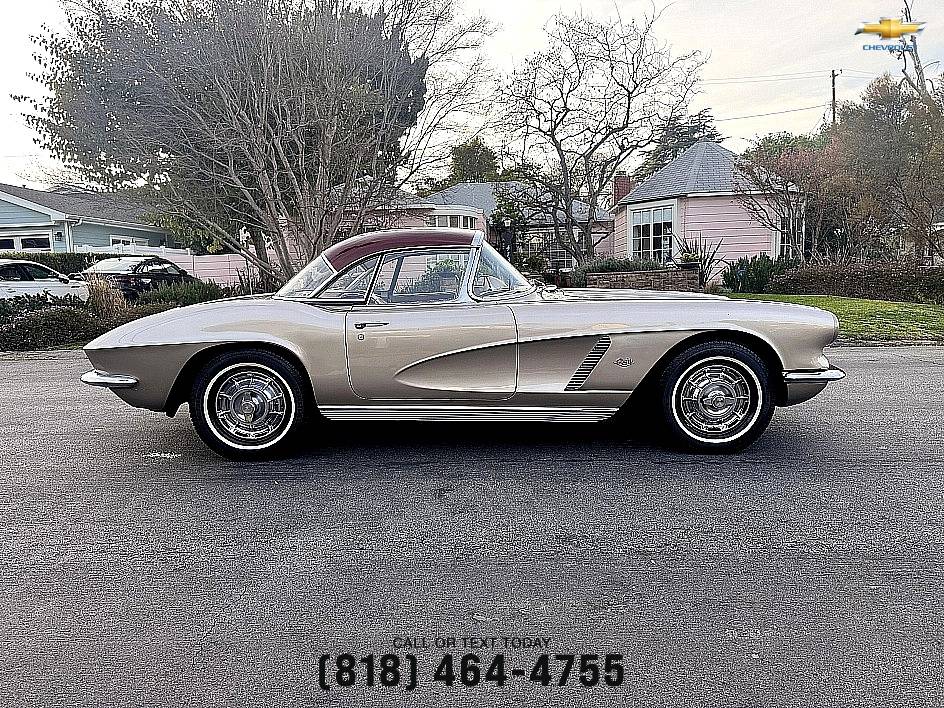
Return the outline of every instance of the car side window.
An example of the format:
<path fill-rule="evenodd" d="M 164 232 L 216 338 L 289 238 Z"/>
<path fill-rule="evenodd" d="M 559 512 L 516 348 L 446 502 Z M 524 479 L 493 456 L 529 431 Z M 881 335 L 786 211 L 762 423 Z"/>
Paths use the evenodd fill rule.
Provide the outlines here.
<path fill-rule="evenodd" d="M 385 256 L 378 272 L 370 300 L 371 304 L 424 304 L 445 302 L 456 300 L 469 265 L 470 252 L 456 249 L 442 250 L 409 251 L 390 253 Z"/>
<path fill-rule="evenodd" d="M 135 271 L 142 274 L 163 274 L 168 272 L 164 263 L 158 262 L 144 263 Z"/>
<path fill-rule="evenodd" d="M 33 280 L 58 280 L 58 276 L 51 271 L 41 266 L 30 264 L 23 264 L 21 267 L 25 269 L 29 277 Z"/>
<path fill-rule="evenodd" d="M 360 301 L 365 300 L 380 256 L 375 256 L 350 267 L 341 273 L 318 295 L 317 300 L 343 300 Z"/>
<path fill-rule="evenodd" d="M 26 279 L 25 274 L 21 271 L 19 266 L 14 264 L 9 264 L 7 265 L 0 266 L 0 281 L 22 281 Z"/>

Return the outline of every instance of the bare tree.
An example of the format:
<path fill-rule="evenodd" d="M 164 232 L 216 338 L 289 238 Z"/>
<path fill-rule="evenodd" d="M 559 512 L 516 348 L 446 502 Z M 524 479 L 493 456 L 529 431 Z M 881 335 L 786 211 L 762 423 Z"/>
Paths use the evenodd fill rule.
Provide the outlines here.
<path fill-rule="evenodd" d="M 926 66 L 919 55 L 917 35 L 913 34 L 900 39 L 901 49 L 899 53 L 902 63 L 902 80 L 919 97 L 937 121 L 944 120 L 941 103 L 940 86 L 935 87 L 932 80 L 927 76 L 927 70 L 935 63 Z M 904 20 L 909 23 L 914 22 L 913 9 L 915 4 L 914 0 L 903 0 L 903 10 Z"/>
<path fill-rule="evenodd" d="M 530 210 L 539 212 L 552 227 L 557 242 L 581 264 L 592 253 L 594 217 L 598 208 L 607 208 L 614 174 L 625 167 L 636 154 L 656 142 L 661 125 L 685 112 L 703 62 L 697 53 L 673 56 L 668 46 L 656 38 L 654 31 L 657 14 L 627 23 L 620 19 L 603 21 L 580 14 L 572 16 L 557 15 L 548 23 L 548 47 L 525 60 L 504 83 L 501 100 L 506 141 L 521 166 L 521 196 Z M 591 218 L 577 217 L 582 210 Z"/>
<path fill-rule="evenodd" d="M 370 5 L 352 0 L 121 0 L 88 0 L 84 10 L 71 12 L 66 35 L 47 34 L 38 40 L 45 68 L 37 78 L 49 89 L 49 97 L 35 101 L 30 121 L 49 149 L 92 181 L 113 188 L 148 184 L 166 218 L 210 234 L 265 270 L 290 275 L 330 243 L 359 231 L 367 216 L 395 207 L 400 186 L 446 142 L 440 137 L 462 117 L 482 75 L 479 42 L 488 25 L 481 19 L 460 21 L 450 0 L 378 0 Z"/>
<path fill-rule="evenodd" d="M 780 234 L 780 238 L 788 244 L 788 250 L 801 259 L 805 258 L 804 238 L 806 209 L 808 193 L 799 183 L 804 183 L 808 189 L 814 180 L 816 171 L 815 154 L 812 149 L 793 149 L 773 154 L 755 145 L 754 150 L 748 151 L 748 156 L 739 160 L 736 165 L 735 183 L 741 205 L 753 219 L 767 229 Z"/>

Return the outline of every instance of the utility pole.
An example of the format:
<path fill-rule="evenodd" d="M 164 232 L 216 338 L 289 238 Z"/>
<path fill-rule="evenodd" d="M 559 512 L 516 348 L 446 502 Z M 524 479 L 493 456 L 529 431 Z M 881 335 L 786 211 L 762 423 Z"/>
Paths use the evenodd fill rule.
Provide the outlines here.
<path fill-rule="evenodd" d="M 832 125 L 834 129 L 837 121 L 837 110 L 836 87 L 836 80 L 838 75 L 843 70 L 836 71 L 834 68 L 831 73 L 832 101 L 831 99 L 832 113 Z"/>

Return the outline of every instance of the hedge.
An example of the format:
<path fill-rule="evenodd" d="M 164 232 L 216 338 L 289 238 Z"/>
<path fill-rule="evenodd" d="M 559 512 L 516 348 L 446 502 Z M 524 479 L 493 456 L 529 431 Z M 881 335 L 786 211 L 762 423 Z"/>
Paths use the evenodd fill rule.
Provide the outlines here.
<path fill-rule="evenodd" d="M 149 304 L 167 304 L 177 306 L 185 306 L 223 298 L 239 294 L 236 288 L 225 288 L 213 282 L 201 281 L 191 281 L 166 285 L 140 293 L 135 302 L 140 305 Z"/>
<path fill-rule="evenodd" d="M 60 305 L 56 305 L 43 309 L 25 312 L 14 317 L 0 326 L 0 351 L 24 351 L 56 347 L 78 342 L 85 343 L 107 331 L 108 327 L 88 310 Z"/>
<path fill-rule="evenodd" d="M 797 267 L 798 263 L 795 259 L 789 259 L 781 258 L 773 259 L 767 254 L 761 254 L 750 257 L 742 257 L 736 261 L 729 262 L 722 273 L 722 282 L 725 287 L 735 292 L 758 293 L 766 293 L 771 280 L 778 275 L 782 275 L 789 270 Z"/>
<path fill-rule="evenodd" d="M 623 258 L 603 257 L 592 260 L 577 268 L 572 272 L 571 284 L 575 287 L 585 287 L 587 282 L 586 273 L 623 272 L 648 271 L 664 269 L 668 265 L 652 260 Z"/>
<path fill-rule="evenodd" d="M 90 309 L 68 304 L 54 303 L 38 309 L 26 309 L 12 316 L 0 318 L 0 351 L 27 351 L 85 344 L 115 327 L 140 318 L 170 309 L 171 305 L 158 303 L 131 307 L 112 318 L 103 318 Z"/>
<path fill-rule="evenodd" d="M 769 293 L 808 295 L 825 295 L 876 300 L 944 304 L 944 267 L 931 267 L 919 266 L 912 262 L 870 262 L 849 264 L 807 265 L 772 278 L 767 289 Z"/>
<path fill-rule="evenodd" d="M 83 271 L 97 261 L 109 258 L 121 257 L 122 254 L 59 252 L 0 252 L 0 259 L 26 260 L 42 264 L 55 270 L 65 275 Z"/>

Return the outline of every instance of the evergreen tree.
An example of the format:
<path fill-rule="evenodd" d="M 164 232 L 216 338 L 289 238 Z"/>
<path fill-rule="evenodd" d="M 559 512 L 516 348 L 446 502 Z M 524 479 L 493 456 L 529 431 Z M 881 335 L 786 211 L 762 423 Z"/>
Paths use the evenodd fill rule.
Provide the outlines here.
<path fill-rule="evenodd" d="M 706 141 L 718 142 L 723 139 L 721 133 L 716 129 L 710 109 L 704 109 L 690 116 L 674 116 L 659 129 L 655 146 L 646 152 L 644 161 L 634 175 L 637 181 L 642 181 L 675 159 L 683 152 L 697 142 Z"/>

